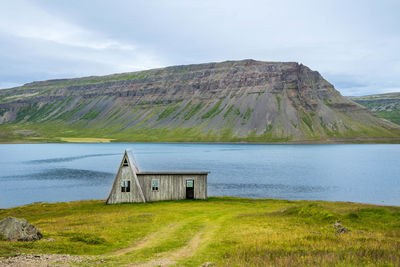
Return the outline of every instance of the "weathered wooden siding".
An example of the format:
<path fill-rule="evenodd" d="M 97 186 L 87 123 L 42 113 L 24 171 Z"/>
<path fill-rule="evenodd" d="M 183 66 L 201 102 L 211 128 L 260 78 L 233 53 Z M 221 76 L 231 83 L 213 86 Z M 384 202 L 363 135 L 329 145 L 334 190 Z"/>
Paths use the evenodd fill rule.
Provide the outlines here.
<path fill-rule="evenodd" d="M 186 199 L 186 180 L 194 180 L 194 199 L 207 199 L 207 178 L 208 172 L 139 172 L 132 154 L 126 151 L 125 152 L 121 162 L 109 196 L 106 202 L 108 204 L 131 202 L 140 202 L 166 200 L 179 200 Z M 121 192 L 121 181 L 130 181 L 130 192 Z M 159 181 L 158 190 L 154 191 L 152 189 L 152 179 L 156 179 Z"/>
<path fill-rule="evenodd" d="M 122 166 L 122 162 L 121 164 L 115 180 L 109 197 L 107 200 L 107 204 L 111 204 L 127 202 L 143 202 L 140 193 L 138 186 L 135 180 L 133 171 L 130 166 Z M 130 192 L 121 192 L 121 181 L 130 181 Z"/>
<path fill-rule="evenodd" d="M 207 173 L 202 174 L 166 173 L 137 173 L 138 178 L 142 188 L 144 194 L 147 201 L 172 200 L 179 200 L 186 199 L 186 180 L 194 180 L 194 199 L 207 199 Z M 154 178 L 159 180 L 159 190 L 153 192 L 151 182 Z"/>

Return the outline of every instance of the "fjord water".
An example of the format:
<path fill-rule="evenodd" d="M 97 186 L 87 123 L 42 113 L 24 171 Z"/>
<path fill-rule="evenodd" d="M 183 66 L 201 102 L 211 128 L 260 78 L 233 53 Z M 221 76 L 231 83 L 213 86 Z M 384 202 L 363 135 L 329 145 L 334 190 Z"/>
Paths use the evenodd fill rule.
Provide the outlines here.
<path fill-rule="evenodd" d="M 400 145 L 385 144 L 373 145 L 275 145 L 253 144 L 175 144 L 120 143 L 116 144 L 0 144 L 0 209 L 37 202 L 53 202 L 92 199 L 106 199 L 125 149 L 132 149 L 141 171 L 210 171 L 208 182 L 208 196 L 231 196 L 255 198 L 274 198 L 294 200 L 318 200 L 347 201 L 400 206 Z"/>

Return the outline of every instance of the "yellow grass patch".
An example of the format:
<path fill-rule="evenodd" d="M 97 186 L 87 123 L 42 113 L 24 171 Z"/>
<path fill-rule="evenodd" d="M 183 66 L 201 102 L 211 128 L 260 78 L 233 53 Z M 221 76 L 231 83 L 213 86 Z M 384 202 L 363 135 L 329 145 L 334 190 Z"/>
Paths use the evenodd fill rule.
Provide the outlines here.
<path fill-rule="evenodd" d="M 97 138 L 86 138 L 78 137 L 80 138 L 68 137 L 58 137 L 58 139 L 64 142 L 77 143 L 108 143 L 115 139 Z"/>

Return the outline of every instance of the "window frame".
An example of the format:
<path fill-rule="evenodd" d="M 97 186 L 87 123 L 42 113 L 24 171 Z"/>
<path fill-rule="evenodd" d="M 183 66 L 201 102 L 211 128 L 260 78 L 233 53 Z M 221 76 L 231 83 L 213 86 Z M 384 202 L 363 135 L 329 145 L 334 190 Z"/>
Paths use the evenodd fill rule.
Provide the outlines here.
<path fill-rule="evenodd" d="M 121 181 L 121 192 L 127 193 L 125 192 L 130 192 L 130 185 L 131 183 L 130 182 L 132 181 L 128 180 L 125 180 Z"/>
<path fill-rule="evenodd" d="M 194 188 L 194 179 L 187 179 L 186 182 L 186 188 Z M 188 182 L 191 182 L 191 186 L 188 186 Z"/>
<path fill-rule="evenodd" d="M 151 182 L 151 190 L 157 192 L 159 191 L 160 183 L 160 179 L 152 179 Z M 155 187 L 153 182 L 157 182 L 157 187 L 156 185 Z"/>

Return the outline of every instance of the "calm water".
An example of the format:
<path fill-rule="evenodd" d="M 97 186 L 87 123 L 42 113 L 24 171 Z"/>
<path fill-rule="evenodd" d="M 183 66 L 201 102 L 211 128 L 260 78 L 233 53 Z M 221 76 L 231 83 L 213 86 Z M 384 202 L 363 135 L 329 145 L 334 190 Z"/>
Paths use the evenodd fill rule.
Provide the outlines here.
<path fill-rule="evenodd" d="M 130 147 L 134 152 L 140 169 L 144 171 L 211 171 L 208 182 L 208 196 L 232 196 L 258 198 L 266 198 L 350 201 L 400 206 L 400 145 L 257 145 L 235 144 L 2 144 L 0 148 L 0 208 L 4 208 L 22 205 L 34 202 L 52 202 L 91 199 L 103 199 L 107 198 L 124 150 Z"/>

